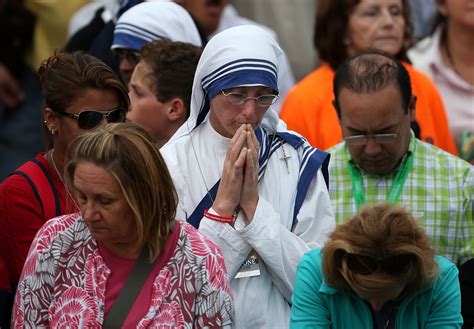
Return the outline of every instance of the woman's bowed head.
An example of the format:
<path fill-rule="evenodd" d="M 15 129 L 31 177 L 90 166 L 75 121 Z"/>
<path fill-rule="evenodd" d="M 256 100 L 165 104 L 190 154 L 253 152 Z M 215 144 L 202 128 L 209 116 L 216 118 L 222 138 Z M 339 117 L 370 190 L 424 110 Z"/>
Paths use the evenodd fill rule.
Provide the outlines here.
<path fill-rule="evenodd" d="M 325 281 L 331 286 L 337 289 L 353 291 L 361 298 L 367 301 L 374 311 L 378 311 L 388 301 L 400 301 L 405 297 L 418 291 L 435 279 L 438 273 L 438 266 L 434 257 L 434 252 L 425 233 L 410 213 L 401 207 L 384 204 L 373 207 L 366 207 L 357 215 L 349 221 L 341 225 L 330 235 L 330 239 L 323 249 L 322 254 L 322 265 Z"/>
<path fill-rule="evenodd" d="M 176 192 L 164 162 L 148 133 L 138 125 L 129 123 L 124 125 L 110 124 L 103 129 L 92 132 L 78 138 L 72 143 L 68 151 L 68 162 L 65 169 L 66 183 L 75 196 L 81 211 L 82 216 L 94 239 L 102 242 L 117 255 L 127 258 L 135 259 L 143 247 L 148 247 L 151 261 L 155 260 L 159 253 L 161 247 L 169 233 L 171 223 L 174 219 L 177 202 Z"/>
<path fill-rule="evenodd" d="M 299 264 L 295 279 L 292 300 L 290 328 L 330 328 L 334 329 L 399 328 L 461 328 L 463 321 L 461 313 L 461 297 L 457 266 L 444 257 L 436 255 L 425 232 L 414 218 L 412 214 L 401 206 L 386 203 L 363 207 L 361 211 L 348 221 L 338 226 L 329 238 L 323 248 L 317 248 L 305 254 Z"/>

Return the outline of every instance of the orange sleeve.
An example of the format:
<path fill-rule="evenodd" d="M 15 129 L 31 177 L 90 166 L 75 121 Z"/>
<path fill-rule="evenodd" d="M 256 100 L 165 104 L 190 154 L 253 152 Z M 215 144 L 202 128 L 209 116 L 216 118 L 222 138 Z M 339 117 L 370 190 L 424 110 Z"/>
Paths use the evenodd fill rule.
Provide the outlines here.
<path fill-rule="evenodd" d="M 324 150 L 338 143 L 342 140 L 342 134 L 336 112 L 332 105 L 333 95 L 332 87 L 334 72 L 327 66 L 323 66 L 308 75 L 290 91 L 285 100 L 281 109 L 280 116 L 287 124 L 289 129 L 297 132 L 306 138 L 311 145 Z"/>

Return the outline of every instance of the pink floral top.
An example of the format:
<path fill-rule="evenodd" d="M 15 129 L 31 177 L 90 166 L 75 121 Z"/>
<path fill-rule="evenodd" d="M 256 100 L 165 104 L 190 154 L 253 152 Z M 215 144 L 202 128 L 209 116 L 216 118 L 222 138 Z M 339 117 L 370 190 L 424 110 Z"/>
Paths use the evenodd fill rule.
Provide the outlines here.
<path fill-rule="evenodd" d="M 23 269 L 16 295 L 12 318 L 12 327 L 77 327 L 100 328 L 104 320 L 106 282 L 111 272 L 101 256 L 96 242 L 92 237 L 80 214 L 71 214 L 52 219 L 41 228 L 33 242 Z M 147 315 L 138 322 L 137 328 L 149 328 L 163 327 L 172 328 L 231 327 L 233 318 L 233 303 L 225 267 L 221 252 L 213 242 L 203 236 L 189 224 L 181 222 L 179 236 L 172 256 L 154 279 L 150 304 Z"/>

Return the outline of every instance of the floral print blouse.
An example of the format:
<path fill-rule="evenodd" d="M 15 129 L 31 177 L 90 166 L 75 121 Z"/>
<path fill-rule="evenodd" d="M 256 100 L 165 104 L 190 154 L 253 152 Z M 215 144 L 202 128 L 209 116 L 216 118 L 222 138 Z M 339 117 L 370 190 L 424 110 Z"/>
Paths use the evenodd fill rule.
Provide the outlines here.
<path fill-rule="evenodd" d="M 104 320 L 105 290 L 107 279 L 111 272 L 100 255 L 97 243 L 92 237 L 80 214 L 71 214 L 52 219 L 43 226 L 35 237 L 26 260 L 17 290 L 12 317 L 12 328 L 51 327 L 77 327 L 100 328 Z M 154 328 L 159 327 L 176 328 L 231 327 L 234 309 L 231 292 L 223 259 L 220 249 L 212 242 L 187 223 L 180 222 L 180 231 L 174 251 L 169 260 L 154 279 L 152 297 L 146 316 L 137 323 L 138 328 Z"/>

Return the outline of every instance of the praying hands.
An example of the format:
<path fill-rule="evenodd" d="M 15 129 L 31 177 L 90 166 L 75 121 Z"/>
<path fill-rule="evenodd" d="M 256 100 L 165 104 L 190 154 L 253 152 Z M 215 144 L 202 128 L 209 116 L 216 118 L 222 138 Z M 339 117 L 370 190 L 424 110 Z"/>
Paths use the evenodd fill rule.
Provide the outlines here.
<path fill-rule="evenodd" d="M 227 151 L 221 178 L 216 198 L 213 204 L 213 208 L 219 215 L 226 216 L 231 216 L 236 208 L 239 207 L 243 210 L 249 223 L 252 221 L 259 198 L 258 189 L 258 180 L 259 164 L 258 160 L 259 148 L 259 144 L 254 131 L 250 124 L 243 124 L 236 132 L 230 142 Z"/>

